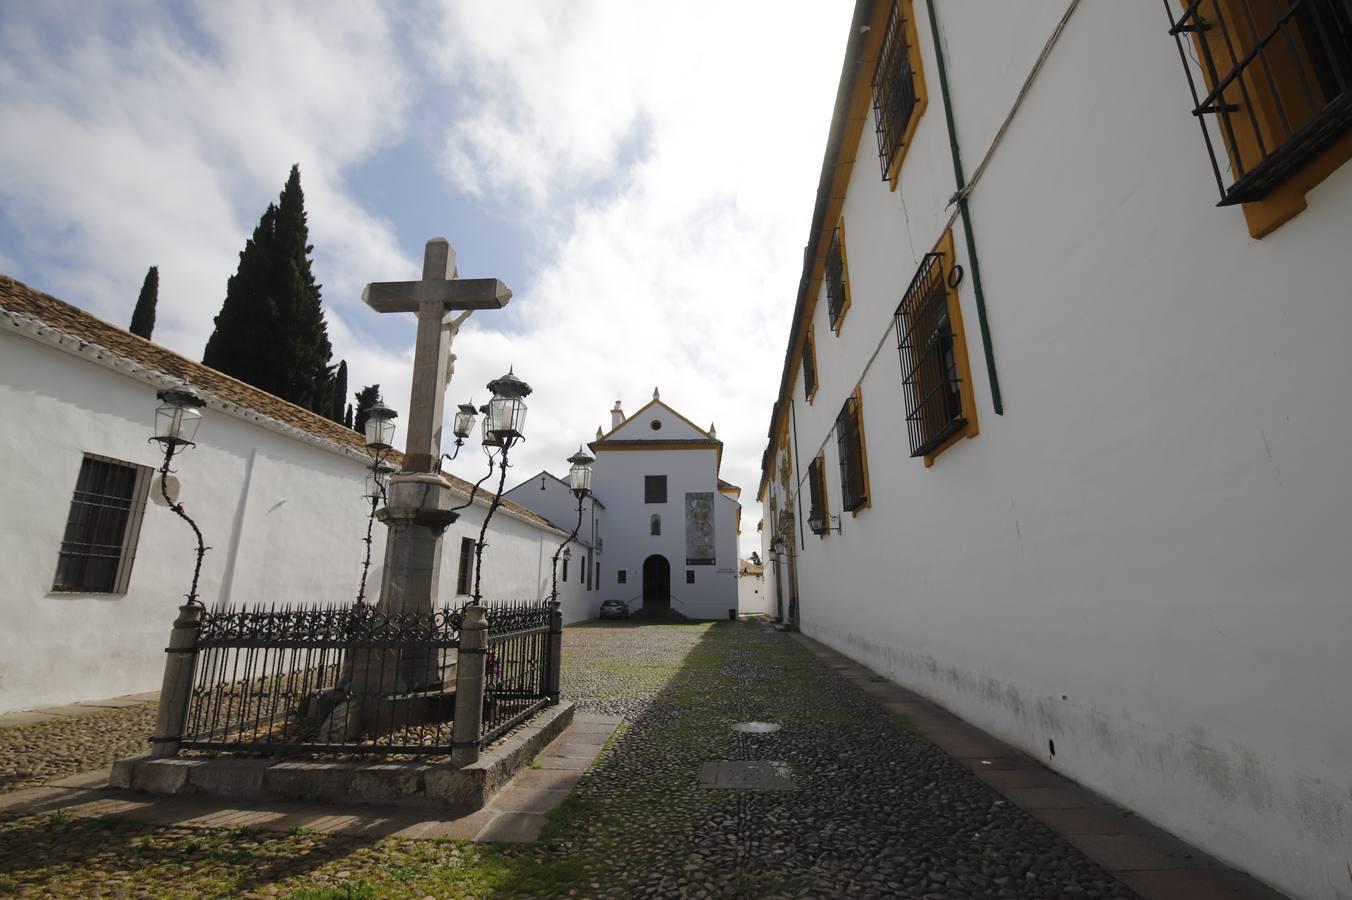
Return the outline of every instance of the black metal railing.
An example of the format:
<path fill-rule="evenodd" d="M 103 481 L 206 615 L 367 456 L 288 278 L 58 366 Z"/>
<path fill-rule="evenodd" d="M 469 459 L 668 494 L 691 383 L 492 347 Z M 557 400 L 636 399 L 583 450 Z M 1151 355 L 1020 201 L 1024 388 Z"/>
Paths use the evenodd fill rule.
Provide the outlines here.
<path fill-rule="evenodd" d="M 277 752 L 288 751 L 359 753 L 446 753 L 451 746 L 454 703 L 453 651 L 459 646 L 460 612 L 447 609 L 428 614 L 388 614 L 361 604 L 324 607 L 258 607 L 204 612 L 197 640 L 196 670 L 181 747 L 186 749 Z"/>
<path fill-rule="evenodd" d="M 966 424 L 961 404 L 960 373 L 957 365 L 942 254 L 929 252 L 924 258 L 894 316 L 905 395 L 908 433 L 912 457 L 925 456 Z"/>
<path fill-rule="evenodd" d="M 1194 102 L 1193 114 L 1199 119 L 1223 206 L 1260 199 L 1287 175 L 1352 127 L 1352 6 L 1342 0 L 1176 0 L 1164 1 Z M 1213 126 L 1222 148 L 1218 152 L 1213 136 Z"/>
<path fill-rule="evenodd" d="M 484 678 L 484 702 L 481 744 L 486 745 L 522 722 L 552 701 L 549 691 L 549 675 L 551 668 L 551 624 L 554 607 L 550 602 L 521 602 L 504 605 L 490 605 L 487 614 L 489 626 Z"/>
<path fill-rule="evenodd" d="M 835 329 L 844 311 L 847 294 L 847 289 L 842 229 L 837 227 L 833 230 L 824 265 L 824 278 L 827 294 L 827 301 L 830 326 Z"/>
<path fill-rule="evenodd" d="M 901 148 L 911 119 L 917 105 L 917 94 L 910 50 L 906 40 L 905 20 L 899 3 L 894 1 L 875 68 L 872 86 L 872 101 L 878 150 L 883 181 L 889 180 L 893 173 L 893 164 Z"/>

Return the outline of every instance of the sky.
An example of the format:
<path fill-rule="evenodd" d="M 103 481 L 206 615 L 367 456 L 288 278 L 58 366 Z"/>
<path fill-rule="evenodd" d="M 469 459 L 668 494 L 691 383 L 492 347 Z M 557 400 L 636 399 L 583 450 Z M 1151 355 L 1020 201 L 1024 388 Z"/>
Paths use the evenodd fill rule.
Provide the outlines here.
<path fill-rule="evenodd" d="M 160 267 L 156 342 L 199 360 L 245 241 L 298 162 L 334 357 L 348 360 L 350 389 L 378 382 L 390 406 L 407 410 L 415 324 L 412 314 L 377 315 L 359 300 L 366 282 L 417 279 L 425 240 L 443 235 L 454 245 L 462 277 L 500 277 L 515 293 L 506 310 L 472 314 L 455 340 L 456 366 L 446 405 L 487 400 L 486 383 L 511 367 L 532 386 L 526 442 L 514 451 L 509 485 L 545 468 L 563 476 L 571 453 L 603 426 L 616 399 L 632 414 L 660 387 L 663 400 L 725 442 L 721 477 L 743 487 L 741 555 L 759 546 L 755 496 L 851 12 L 849 0 L 690 0 L 495 0 L 491 2 L 183 2 L 48 0 L 0 7 L 0 271 L 125 327 L 148 266 Z M 448 469 L 477 481 L 483 457 L 469 446 Z"/>

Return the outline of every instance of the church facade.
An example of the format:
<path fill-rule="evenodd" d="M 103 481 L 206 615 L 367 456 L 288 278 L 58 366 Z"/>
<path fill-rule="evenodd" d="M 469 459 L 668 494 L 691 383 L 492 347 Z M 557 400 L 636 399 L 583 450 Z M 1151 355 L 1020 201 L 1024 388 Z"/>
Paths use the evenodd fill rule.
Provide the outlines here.
<path fill-rule="evenodd" d="M 611 413 L 611 428 L 588 445 L 595 455 L 590 506 L 585 507 L 581 538 L 591 541 L 574 552 L 569 577 L 589 591 L 597 607 L 605 600 L 621 600 L 633 611 L 669 612 L 692 619 L 723 619 L 738 606 L 737 569 L 737 537 L 740 521 L 740 488 L 719 478 L 723 446 L 712 426 L 704 430 L 662 401 L 656 389 L 652 401 L 628 417 L 617 402 Z M 576 523 L 576 500 L 565 510 L 560 504 L 565 484 L 542 472 L 506 494 L 567 531 Z"/>

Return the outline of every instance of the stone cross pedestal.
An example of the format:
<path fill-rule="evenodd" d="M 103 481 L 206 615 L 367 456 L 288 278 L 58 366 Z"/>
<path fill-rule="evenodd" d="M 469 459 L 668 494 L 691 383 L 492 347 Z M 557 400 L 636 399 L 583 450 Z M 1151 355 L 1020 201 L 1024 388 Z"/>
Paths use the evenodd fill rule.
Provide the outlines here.
<path fill-rule="evenodd" d="M 388 483 L 386 505 L 377 515 L 389 528 L 378 609 L 393 613 L 429 613 L 436 607 L 442 533 L 456 517 L 450 511 L 450 484 L 439 472 L 444 398 L 450 375 L 452 339 L 462 320 L 475 309 L 502 309 L 513 295 L 506 285 L 496 279 L 458 279 L 454 251 L 446 238 L 435 238 L 427 243 L 421 281 L 368 283 L 362 300 L 381 313 L 416 312 L 418 324 L 410 401 L 406 420 L 407 438 L 402 468 Z"/>

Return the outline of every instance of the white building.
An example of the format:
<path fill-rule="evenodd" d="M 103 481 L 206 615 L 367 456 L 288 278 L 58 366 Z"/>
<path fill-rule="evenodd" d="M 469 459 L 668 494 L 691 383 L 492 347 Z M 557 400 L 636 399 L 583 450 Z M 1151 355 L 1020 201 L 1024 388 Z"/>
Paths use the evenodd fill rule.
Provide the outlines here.
<path fill-rule="evenodd" d="M 738 572 L 738 615 L 743 616 L 759 615 L 769 616 L 774 614 L 774 607 L 766 588 L 762 566 L 746 560 L 740 560 Z"/>
<path fill-rule="evenodd" d="M 604 543 L 600 533 L 606 506 L 593 494 L 582 499 L 580 511 L 578 498 L 572 493 L 568 483 L 547 472 L 543 471 L 504 493 L 504 497 L 541 516 L 567 535 L 577 528 L 577 535 L 560 553 L 557 575 L 561 594 L 566 583 L 577 596 L 578 618 L 595 618 L 604 597 L 601 592 L 600 568 Z M 547 568 L 552 568 L 553 554 L 563 542 L 561 538 L 551 552 Z"/>
<path fill-rule="evenodd" d="M 718 478 L 723 445 L 712 428 L 703 430 L 660 400 L 657 390 L 652 401 L 627 418 L 616 401 L 610 429 L 588 445 L 596 455 L 591 490 L 597 501 L 584 521 L 590 520 L 595 551 L 586 553 L 585 587 L 597 590 L 595 606 L 608 599 L 624 600 L 632 610 L 668 611 L 694 619 L 723 619 L 738 608 L 736 543 L 740 520 L 739 488 Z M 563 481 L 543 472 L 517 486 L 505 495 L 570 531 L 577 518 L 576 502 Z"/>
<path fill-rule="evenodd" d="M 760 486 L 770 587 L 801 630 L 921 693 L 1080 782 L 1295 897 L 1352 897 L 1346 858 L 1352 834 L 1352 553 L 1352 480 L 1346 469 L 1352 437 L 1352 146 L 1352 49 L 1345 3 L 1309 0 L 1279 24 L 1267 5 L 1202 0 L 1200 30 L 1170 32 L 1185 4 L 859 0 L 850 32 Z M 1228 85 L 1218 103 L 1203 101 L 1215 78 Z"/>
<path fill-rule="evenodd" d="M 157 389 L 187 379 L 208 399 L 195 447 L 174 457 L 185 508 L 202 529 L 208 546 L 199 591 L 208 607 L 227 604 L 342 604 L 355 600 L 370 502 L 362 498 L 367 459 L 358 433 L 162 348 L 11 279 L 0 275 L 0 446 L 6 501 L 0 520 L 6 587 L 0 594 L 0 712 L 158 689 L 169 628 L 191 580 L 196 543 L 188 526 L 160 504 L 149 503 L 153 472 L 162 462 L 159 445 L 151 441 Z M 549 558 L 563 535 L 539 516 L 507 500 L 491 520 L 483 577 L 485 601 L 534 599 L 548 592 Z M 465 549 L 476 541 L 489 498 L 482 494 L 444 534 L 439 604 L 456 606 L 468 599 L 471 570 Z M 566 622 L 594 614 L 580 586 L 569 584 L 561 595 Z M 367 596 L 378 598 L 385 528 L 377 522 Z M 451 477 L 463 503 L 470 485 Z"/>

